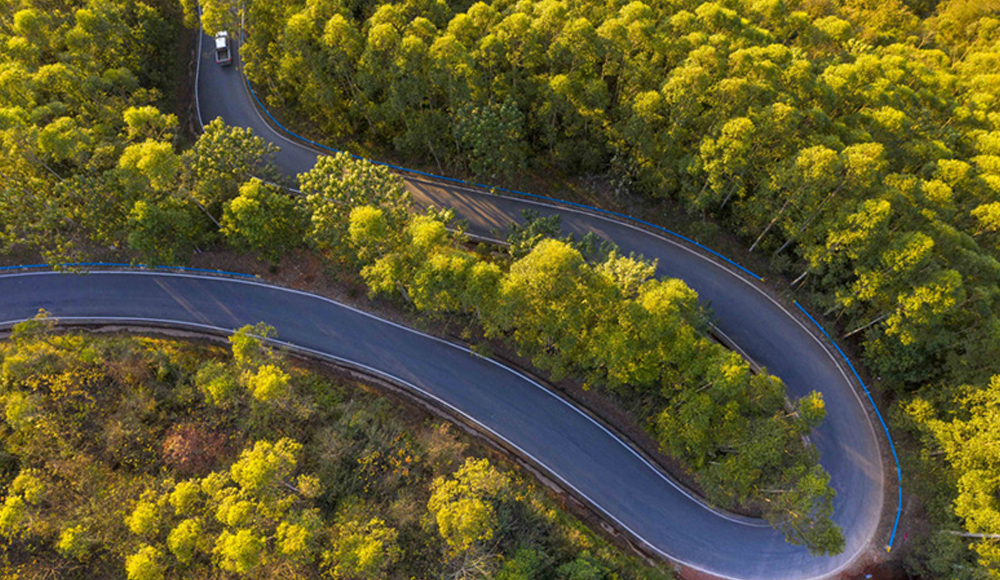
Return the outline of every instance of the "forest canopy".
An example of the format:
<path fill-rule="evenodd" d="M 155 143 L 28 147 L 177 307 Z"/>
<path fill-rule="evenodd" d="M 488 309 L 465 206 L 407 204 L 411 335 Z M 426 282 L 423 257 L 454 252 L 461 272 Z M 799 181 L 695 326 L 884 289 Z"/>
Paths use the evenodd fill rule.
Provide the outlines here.
<path fill-rule="evenodd" d="M 395 155 L 500 184 L 553 170 L 566 175 L 603 175 L 635 197 L 671 199 L 694 216 L 710 219 L 739 235 L 747 251 L 761 256 L 790 288 L 856 345 L 878 388 L 900 402 L 895 422 L 918 437 L 924 449 L 903 457 L 935 532 L 920 536 L 908 558 L 912 570 L 933 576 L 979 578 L 998 567 L 994 511 L 995 479 L 971 475 L 975 461 L 959 457 L 949 434 L 960 428 L 969 441 L 995 441 L 974 418 L 988 409 L 968 393 L 994 388 L 1000 328 L 1000 5 L 996 1 L 702 0 L 575 2 L 559 0 L 490 2 L 289 0 L 248 3 L 247 72 L 265 94 L 300 126 L 330 138 L 376 146 Z"/>
<path fill-rule="evenodd" d="M 656 347 L 636 344 L 636 336 L 622 336 L 612 374 L 592 372 L 610 361 L 591 360 L 597 343 L 581 343 L 582 351 L 563 341 L 554 357 L 541 357 L 557 322 L 541 315 L 554 298 L 541 292 L 536 280 L 549 274 L 544 264 L 533 264 L 516 275 L 504 313 L 479 308 L 500 290 L 500 266 L 458 248 L 464 239 L 445 234 L 445 216 L 412 216 L 401 181 L 381 168 L 343 156 L 321 158 L 315 169 L 299 177 L 302 196 L 292 196 L 272 182 L 281 180 L 269 163 L 276 149 L 245 130 L 210 121 L 192 145 L 184 142 L 177 115 L 164 112 L 169 81 L 160 78 L 162 87 L 136 91 L 108 103 L 89 93 L 51 127 L 30 116 L 6 128 L 7 165 L 24 179 L 5 182 L 9 210 L 2 214 L 8 249 L 39 251 L 54 263 L 84 256 L 105 244 L 144 264 L 183 264 L 196 250 L 221 245 L 278 264 L 289 251 L 305 246 L 324 254 L 334 268 L 359 271 L 374 293 L 404 296 L 406 304 L 433 314 L 452 313 L 512 341 L 556 376 L 572 372 L 589 380 L 613 385 L 635 404 L 645 396 L 648 404 L 636 417 L 655 431 L 663 449 L 699 475 L 712 502 L 759 509 L 790 538 L 820 552 L 839 552 L 843 538 L 830 519 L 833 492 L 812 448 L 801 443 L 800 437 L 823 418 L 822 400 L 815 396 L 801 403 L 815 411 L 806 421 L 794 407 L 784 405 L 784 386 L 772 376 L 753 377 L 739 358 L 704 338 L 694 293 L 675 280 L 637 301 L 639 285 L 653 286 L 649 264 L 620 257 L 593 272 L 573 250 L 554 241 L 547 249 L 568 256 L 579 271 L 565 271 L 568 286 L 598 296 L 607 309 L 651 323 L 651 311 L 679 309 L 685 313 L 664 320 L 659 335 L 667 342 L 675 329 L 700 364 L 629 355 L 628 348 Z M 51 12 L 48 17 L 61 26 L 49 31 L 44 50 L 28 61 L 11 54 L 10 62 L 30 74 L 44 74 L 73 51 L 74 29 L 93 25 L 86 8 Z M 40 107 L 63 106 L 61 99 L 88 87 L 101 68 L 80 56 L 80 71 L 56 93 L 39 92 L 35 80 L 27 83 Z M 44 155 L 47 147 L 69 142 L 56 134 L 91 134 L 87 110 L 92 106 L 102 114 L 103 142 L 86 137 L 73 142 L 74 157 Z M 232 4 L 205 3 L 205 26 L 234 26 Z M 157 6 L 146 11 L 168 30 L 178 30 L 181 6 Z M 167 54 L 172 45 L 140 28 L 132 31 L 132 44 Z M 41 10 L 26 8 L 13 14 L 9 45 L 16 45 L 26 29 L 16 24 Z M 281 381 L 272 372 L 255 379 L 253 392 L 268 393 Z M 431 269 L 416 273 L 417 281 L 408 279 L 422 252 L 435 254 Z M 96 4 L 107 19 L 122 18 L 124 6 Z M 684 413 L 706 417 L 697 428 L 684 428 Z M 104 185 L 104 189 L 63 190 L 67 182 Z M 695 397 L 692 387 L 697 379 L 718 388 Z M 594 312 L 580 312 L 576 328 L 595 322 Z M 769 501 L 756 490 L 772 488 L 782 501 Z M 681 414 L 668 413 L 670 401 L 686 402 Z M 649 370 L 662 362 L 673 367 L 667 374 Z M 501 320 L 506 317 L 527 322 L 516 329 Z M 755 433 L 760 444 L 750 448 L 746 433 Z M 682 394 L 670 393 L 669 381 L 676 381 Z M 536 246 L 538 239 L 521 245 L 526 253 Z M 466 137 L 478 139 L 475 128 L 467 127 Z M 610 333 L 618 322 L 601 320 Z M 146 61 L 130 61 L 140 72 Z M 726 420 L 723 409 L 739 409 Z"/>
<path fill-rule="evenodd" d="M 500 185 L 539 175 L 602 176 L 621 196 L 670 201 L 691 216 L 736 233 L 748 253 L 768 265 L 770 281 L 795 294 L 854 347 L 871 372 L 872 386 L 891 400 L 893 430 L 913 437 L 902 446 L 906 484 L 929 531 L 914 535 L 905 556 L 910 570 L 928 577 L 998 578 L 997 467 L 990 450 L 1000 441 L 994 423 L 1000 333 L 1000 4 L 995 0 L 785 0 L 511 1 L 249 0 L 246 71 L 264 97 L 302 131 Z M 447 215 L 411 216 L 388 178 L 363 165 L 340 166 L 366 192 L 388 187 L 389 195 L 344 208 L 325 203 L 324 196 L 342 195 L 329 164 L 303 183 L 305 196 L 294 200 L 268 181 L 281 181 L 268 164 L 275 150 L 248 131 L 211 122 L 197 139 L 177 89 L 183 77 L 182 27 L 199 24 L 191 0 L 8 0 L 0 4 L 0 247 L 58 263 L 106 251 L 136 263 L 181 264 L 202 248 L 227 247 L 277 264 L 290 250 L 309 246 L 340 267 L 358 270 L 372 291 L 434 316 L 450 313 L 512 343 L 552 373 L 572 372 L 623 396 L 655 419 L 654 433 L 681 432 L 686 422 L 659 414 L 666 400 L 683 401 L 687 410 L 711 409 L 717 401 L 647 387 L 657 381 L 641 361 L 623 357 L 610 366 L 583 341 L 573 343 L 541 315 L 524 327 L 510 324 L 515 312 L 545 313 L 539 302 L 561 298 L 530 293 L 532 273 L 556 271 L 566 286 L 616 298 L 609 311 L 630 322 L 637 312 L 686 303 L 683 287 L 649 278 L 644 261 L 585 249 L 564 241 L 522 235 L 510 256 L 476 252 L 444 230 Z M 740 374 L 724 392 L 748 412 L 721 429 L 685 430 L 699 445 L 672 450 L 697 465 L 699 457 L 729 455 L 726 433 L 751 431 L 786 441 L 822 415 L 821 400 L 802 400 L 793 421 L 782 419 L 777 387 L 767 378 Z M 826 497 L 824 474 L 811 472 L 808 451 L 790 462 L 796 477 L 781 483 L 804 485 L 798 499 Z M 232 0 L 202 1 L 205 29 L 235 29 L 241 15 Z M 161 570 L 164 547 L 150 544 L 129 557 L 135 573 Z M 252 391 L 267 399 L 284 382 L 276 367 L 255 377 Z M 257 536 L 233 534 L 221 549 L 236 565 Z M 17 484 L 9 516 L 16 516 L 37 487 L 28 476 Z M 369 519 L 352 532 L 388 541 L 392 534 Z M 490 313 L 476 307 L 486 291 L 508 298 Z M 707 360 L 724 365 L 724 355 L 692 338 Z M 207 397 L 231 395 L 232 382 L 219 378 Z M 65 553 L 80 549 L 80 531 L 66 531 Z M 580 308 L 571 315 L 580 324 L 606 320 Z M 678 315 L 676 329 L 698 328 L 699 321 Z M 704 471 L 706 489 L 726 471 Z M 635 337 L 615 335 L 622 354 Z M 425 264 L 413 258 L 416 251 L 434 254 Z"/>

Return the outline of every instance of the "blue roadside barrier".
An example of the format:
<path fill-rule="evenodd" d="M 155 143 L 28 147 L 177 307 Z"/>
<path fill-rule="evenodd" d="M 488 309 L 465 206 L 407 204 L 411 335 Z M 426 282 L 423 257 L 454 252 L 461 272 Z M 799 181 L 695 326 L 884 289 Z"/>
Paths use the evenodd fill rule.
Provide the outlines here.
<path fill-rule="evenodd" d="M 174 266 L 151 266 L 140 264 L 97 262 L 82 262 L 78 263 L 20 265 L 0 267 L 0 271 L 5 271 L 29 269 L 46 269 L 58 267 L 101 267 L 131 269 L 136 269 L 191 272 L 207 274 L 212 274 L 254 279 L 256 275 L 221 270 Z"/>
<path fill-rule="evenodd" d="M 814 323 L 819 330 L 823 333 L 838 352 L 851 370 L 858 382 L 862 387 L 884 430 L 895 462 L 897 476 L 898 502 L 896 514 L 887 550 L 891 550 L 901 515 L 902 505 L 902 488 L 901 469 L 897 453 L 887 425 L 883 417 L 875 403 L 869 390 L 852 363 L 840 347 L 833 339 L 823 326 L 796 301 L 793 301 L 799 310 Z"/>

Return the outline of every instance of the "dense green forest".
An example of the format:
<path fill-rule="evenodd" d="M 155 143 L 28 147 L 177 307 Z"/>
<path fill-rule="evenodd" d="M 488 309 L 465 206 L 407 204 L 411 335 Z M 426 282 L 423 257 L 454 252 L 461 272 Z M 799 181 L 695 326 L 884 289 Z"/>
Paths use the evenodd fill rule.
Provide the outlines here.
<path fill-rule="evenodd" d="M 248 2 L 247 71 L 273 104 L 314 134 L 374 145 L 419 162 L 503 184 L 527 171 L 606 175 L 629 195 L 672 198 L 694 215 L 709 218 L 741 235 L 749 252 L 764 255 L 789 286 L 857 344 L 877 386 L 901 402 L 892 414 L 919 442 L 921 450 L 907 453 L 908 488 L 919 493 L 932 532 L 919 535 L 906 552 L 912 570 L 936 577 L 973 578 L 994 575 L 1000 565 L 997 466 L 989 447 L 997 440 L 989 393 L 995 393 L 1000 333 L 1000 127 L 1000 5 L 994 1 L 698 1 L 381 2 L 291 1 Z"/>
<path fill-rule="evenodd" d="M 5 251 L 32 251 L 55 263 L 90 257 L 99 252 L 114 252 L 152 264 L 187 262 L 195 248 L 216 244 L 223 203 L 235 196 L 239 186 L 251 175 L 268 177 L 267 159 L 272 150 L 246 131 L 211 124 L 191 147 L 191 128 L 181 127 L 177 113 L 185 116 L 189 96 L 184 74 L 190 58 L 180 53 L 183 31 L 181 6 L 172 0 L 146 2 L 85 0 L 74 2 L 3 2 L 0 7 L 0 247 Z"/>
<path fill-rule="evenodd" d="M 887 388 L 903 393 L 935 382 L 986 384 L 998 335 L 996 241 L 1000 171 L 997 57 L 1000 22 L 988 3 L 959 1 L 913 8 L 897 2 L 665 2 L 661 3 L 499 2 L 452 6 L 444 2 L 354 3 L 332 1 L 251 3 L 247 70 L 277 105 L 295 108 L 323 134 L 363 135 L 406 153 L 497 178 L 521 169 L 557 167 L 572 173 L 613 171 L 645 195 L 674 196 L 693 212 L 712 216 L 746 237 L 750 251 L 765 253 L 830 317 L 863 341 L 865 360 Z"/>
<path fill-rule="evenodd" d="M 24 95 L 9 94 L 5 137 L 4 237 L 8 250 L 35 251 L 54 262 L 88 256 L 110 245 L 113 255 L 151 264 L 185 263 L 197 248 L 223 246 L 276 263 L 290 250 L 305 245 L 322 253 L 333 270 L 359 272 L 374 294 L 401 296 L 406 306 L 437 315 L 449 314 L 492 339 L 507 340 L 557 378 L 570 372 L 615 394 L 655 436 L 664 451 L 678 459 L 715 503 L 758 511 L 794 541 L 820 553 L 841 551 L 842 533 L 830 520 L 833 492 L 814 452 L 801 438 L 825 416 L 818 394 L 790 404 L 779 379 L 753 374 L 740 358 L 704 338 L 707 325 L 694 293 L 678 280 L 653 280 L 651 264 L 613 254 L 592 267 L 568 244 L 535 236 L 518 244 L 516 254 L 487 250 L 478 255 L 463 249 L 464 238 L 445 233 L 446 215 L 413 216 L 400 179 L 379 167 L 342 156 L 322 159 L 314 170 L 298 178 L 304 195 L 298 198 L 255 177 L 281 180 L 267 162 L 276 149 L 245 131 L 214 121 L 190 144 L 164 95 L 176 78 L 142 77 L 147 60 L 134 59 L 118 72 L 132 74 L 130 89 L 114 101 L 92 91 L 110 74 L 86 55 L 77 55 L 78 37 L 86 32 L 88 42 L 112 42 L 114 34 L 130 34 L 121 51 L 142 47 L 152 61 L 164 68 L 180 25 L 181 6 L 121 5 L 100 2 L 73 10 L 44 9 L 24 2 L 11 14 L 8 47 L 22 44 L 31 22 L 48 19 L 36 27 L 41 45 L 30 60 L 17 53 L 7 57 L 8 77 L 20 81 Z M 76 66 L 57 90 L 47 90 L 45 82 L 52 70 L 64 71 L 67 62 Z M 540 281 L 552 275 L 563 278 L 557 292 L 546 292 Z M 137 9 L 148 20 L 126 30 L 129 9 Z M 573 308 L 574 299 L 591 295 L 597 308 Z M 601 340 L 618 341 L 613 357 L 599 347 Z M 588 337 L 582 330 L 599 323 L 605 331 Z M 556 320 L 554 307 L 575 315 L 571 320 Z M 558 329 L 571 322 L 580 339 Z M 425 256 L 429 268 L 417 268 Z"/>
<path fill-rule="evenodd" d="M 119 242 L 134 201 L 153 197 L 147 190 L 168 185 L 167 173 L 172 166 L 170 139 L 177 128 L 177 116 L 161 114 L 155 105 L 168 103 L 175 94 L 177 37 L 180 29 L 173 2 L 93 2 L 65 3 L 4 2 L 0 22 L 0 142 L 4 148 L 0 159 L 2 239 L 7 250 L 17 244 L 39 245 L 52 258 L 72 255 L 85 241 L 108 246 Z M 157 173 L 144 180 L 132 170 L 141 165 Z"/>
<path fill-rule="evenodd" d="M 530 174 L 602 175 L 625 197 L 670 199 L 688 212 L 738 234 L 748 252 L 763 257 L 782 285 L 823 315 L 861 353 L 875 387 L 893 400 L 892 427 L 901 435 L 909 516 L 919 523 L 901 549 L 911 571 L 933 578 L 1000 578 L 1000 468 L 997 464 L 1000 318 L 1000 7 L 995 0 L 805 0 L 460 2 L 432 1 L 250 0 L 246 70 L 271 103 L 313 134 L 371 147 L 446 171 L 504 184 Z M 471 332 L 510 343 L 556 377 L 567 372 L 597 386 L 645 421 L 667 452 L 682 460 L 715 502 L 761 506 L 741 461 L 756 462 L 812 509 L 800 526 L 774 515 L 790 537 L 836 548 L 836 530 L 824 524 L 830 489 L 809 448 L 792 447 L 796 435 L 822 417 L 821 399 L 807 398 L 788 409 L 776 378 L 748 373 L 743 362 L 704 340 L 704 318 L 684 285 L 652 278 L 649 264 L 579 243 L 521 236 L 512 253 L 470 246 L 444 229 L 448 215 L 411 216 L 393 178 L 368 165 L 330 158 L 301 180 L 306 197 L 294 199 L 251 176 L 280 180 L 267 165 L 273 149 L 246 131 L 213 123 L 196 139 L 183 106 L 182 23 L 197 25 L 189 0 L 0 0 L 0 238 L 3 250 L 57 262 L 101 254 L 147 263 L 185 263 L 196 249 L 226 247 L 277 262 L 291 249 L 305 245 L 326 255 L 331 268 L 358 272 L 374 293 L 392 296 L 405 307 L 463 322 Z M 236 2 L 204 1 L 206 27 L 234 27 Z M 136 567 L 160 570 L 171 547 L 151 538 Z M 746 444 L 746 433 L 796 451 L 781 459 Z M 582 340 L 545 316 L 554 307 L 578 328 L 598 329 Z M 367 192 L 346 206 L 328 203 L 351 186 Z M 31 474 L 11 493 L 30 509 Z M 567 297 L 573 292 L 593 296 L 603 307 L 586 309 Z M 690 387 L 732 369 L 708 394 Z M 683 346 L 690 357 L 674 360 L 664 345 Z M 642 342 L 636 328 L 658 333 L 659 342 Z M 540 274 L 560 281 L 552 287 L 535 284 Z M 740 411 L 720 424 L 723 404 Z M 598 337 L 616 348 L 594 349 Z"/>
<path fill-rule="evenodd" d="M 1 431 L 0 482 L 4 497 L 0 511 L 0 575 L 6 578 L 125 578 L 139 580 L 230 577 L 279 578 L 383 578 L 482 577 L 500 580 L 665 580 L 672 576 L 622 554 L 565 513 L 519 473 L 493 464 L 451 427 L 345 381 L 332 379 L 296 366 L 260 341 L 274 329 L 246 326 L 230 338 L 231 354 L 222 348 L 156 339 L 55 333 L 52 319 L 41 318 L 17 325 L 10 339 L 0 345 L 0 390 L 5 420 Z"/>

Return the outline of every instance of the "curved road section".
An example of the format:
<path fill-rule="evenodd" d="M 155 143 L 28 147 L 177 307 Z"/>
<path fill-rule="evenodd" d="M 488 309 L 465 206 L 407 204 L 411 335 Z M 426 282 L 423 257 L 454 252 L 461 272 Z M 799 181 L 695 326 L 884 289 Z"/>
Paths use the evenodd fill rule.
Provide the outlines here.
<path fill-rule="evenodd" d="M 760 580 L 808 579 L 835 576 L 868 548 L 877 532 L 884 500 L 883 468 L 876 431 L 860 397 L 828 348 L 796 317 L 745 277 L 685 244 L 606 217 L 421 179 L 406 180 L 418 204 L 453 207 L 469 224 L 471 233 L 485 235 L 517 218 L 525 207 L 562 216 L 563 228 L 577 234 L 592 231 L 625 249 L 658 260 L 658 274 L 684 279 L 714 309 L 718 327 L 749 357 L 783 379 L 794 398 L 819 389 L 827 402 L 828 417 L 812 438 L 837 492 L 834 518 L 846 533 L 846 551 L 837 557 L 812 557 L 804 548 L 788 545 L 777 532 L 763 525 L 715 513 L 681 491 L 605 430 L 525 377 L 457 347 L 312 295 L 242 281 L 169 274 L 95 273 L 84 276 L 49 273 L 22 274 L 0 277 L 0 322 L 27 319 L 43 307 L 64 320 L 76 317 L 139 322 L 151 319 L 174 324 L 230 329 L 262 320 L 276 327 L 282 340 L 327 357 L 367 367 L 434 398 L 494 432 L 642 542 L 676 562 L 723 577 Z M 282 170 L 293 175 L 311 169 L 318 153 L 272 129 L 256 108 L 238 67 L 218 68 L 206 41 L 202 49 L 197 100 L 202 120 L 221 117 L 230 125 L 247 127 L 282 148 L 275 161 Z"/>
<path fill-rule="evenodd" d="M 643 541 L 686 563 L 734 578 L 800 578 L 823 574 L 836 560 L 811 558 L 801 550 L 786 544 L 774 530 L 717 515 L 690 499 L 619 440 L 581 412 L 521 374 L 454 345 L 317 296 L 248 281 L 181 274 L 130 272 L 93 272 L 85 275 L 42 272 L 0 276 L 0 327 L 29 318 L 43 307 L 60 320 L 132 324 L 163 324 L 203 331 L 227 331 L 262 320 L 276 327 L 281 341 L 319 356 L 365 369 L 420 393 L 474 421 L 508 443 Z"/>

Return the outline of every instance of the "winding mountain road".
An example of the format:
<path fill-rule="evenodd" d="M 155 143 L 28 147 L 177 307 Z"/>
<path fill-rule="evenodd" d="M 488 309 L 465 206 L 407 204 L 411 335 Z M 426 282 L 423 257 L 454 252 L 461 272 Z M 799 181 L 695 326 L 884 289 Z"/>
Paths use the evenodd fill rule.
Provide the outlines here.
<path fill-rule="evenodd" d="M 486 235 L 518 218 L 523 208 L 560 214 L 564 230 L 580 234 L 593 231 L 623 248 L 658 260 L 658 274 L 684 279 L 713 308 L 719 329 L 748 356 L 784 380 L 793 398 L 821 390 L 828 410 L 827 420 L 812 436 L 837 493 L 834 518 L 844 530 L 847 549 L 837 557 L 813 557 L 803 548 L 787 544 L 779 533 L 758 521 L 716 513 L 678 488 L 606 430 L 523 375 L 456 346 L 313 295 L 241 280 L 166 273 L 102 272 L 81 276 L 46 272 L 0 276 L 0 326 L 31 317 L 42 307 L 63 320 L 85 319 L 138 324 L 148 321 L 186 328 L 226 331 L 262 320 L 274 326 L 283 341 L 320 356 L 359 366 L 416 390 L 487 428 L 648 547 L 683 565 L 726 578 L 754 580 L 801 580 L 836 576 L 876 543 L 885 497 L 882 440 L 863 401 L 831 351 L 788 307 L 773 299 L 747 274 L 691 245 L 628 223 L 554 204 L 496 196 L 482 191 L 421 178 L 407 178 L 407 185 L 418 204 L 453 207 L 474 234 Z M 207 41 L 202 50 L 197 98 L 202 120 L 222 117 L 228 124 L 246 127 L 282 148 L 275 161 L 281 170 L 292 175 L 311 169 L 317 150 L 290 139 L 263 120 L 238 68 L 216 66 Z"/>

